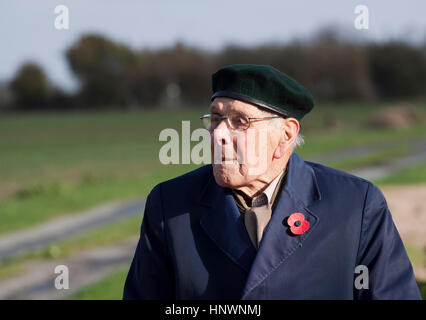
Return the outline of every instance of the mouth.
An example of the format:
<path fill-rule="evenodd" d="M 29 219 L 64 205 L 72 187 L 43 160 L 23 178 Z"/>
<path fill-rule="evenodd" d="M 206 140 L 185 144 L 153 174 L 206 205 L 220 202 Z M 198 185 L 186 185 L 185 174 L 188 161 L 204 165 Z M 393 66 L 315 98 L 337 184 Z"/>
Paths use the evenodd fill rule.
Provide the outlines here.
<path fill-rule="evenodd" d="M 222 158 L 222 159 L 214 163 L 217 166 L 226 166 L 233 165 L 235 162 L 235 160 L 231 158 Z"/>
<path fill-rule="evenodd" d="M 225 158 L 223 155 L 221 160 L 223 161 L 221 162 L 228 161 L 233 161 L 236 159 L 232 158 Z"/>

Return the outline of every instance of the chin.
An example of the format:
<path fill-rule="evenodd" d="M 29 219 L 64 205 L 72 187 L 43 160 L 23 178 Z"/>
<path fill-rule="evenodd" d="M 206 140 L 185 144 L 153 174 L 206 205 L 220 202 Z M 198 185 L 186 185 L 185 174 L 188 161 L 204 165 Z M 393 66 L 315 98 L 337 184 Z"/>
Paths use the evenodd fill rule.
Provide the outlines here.
<path fill-rule="evenodd" d="M 216 182 L 220 187 L 234 188 L 242 186 L 246 184 L 246 177 L 242 176 L 240 170 L 239 165 L 213 165 L 213 174 Z"/>

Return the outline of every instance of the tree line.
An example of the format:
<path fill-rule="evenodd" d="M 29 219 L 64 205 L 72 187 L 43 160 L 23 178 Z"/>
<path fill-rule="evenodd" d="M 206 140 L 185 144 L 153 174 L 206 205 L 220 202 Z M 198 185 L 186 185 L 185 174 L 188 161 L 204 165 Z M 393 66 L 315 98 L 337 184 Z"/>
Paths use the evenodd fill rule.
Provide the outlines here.
<path fill-rule="evenodd" d="M 58 109 L 63 110 L 79 108 L 89 109 L 104 108 L 151 108 L 164 105 L 175 107 L 187 106 L 198 107 L 208 105 L 211 94 L 211 74 L 224 65 L 240 63 L 268 64 L 284 72 L 305 86 L 313 95 L 317 101 L 341 101 L 345 100 L 358 101 L 417 97 L 425 95 L 426 81 L 426 46 L 409 44 L 401 41 L 392 41 L 384 43 L 357 43 L 339 38 L 331 33 L 326 33 L 310 41 L 295 41 L 285 44 L 267 44 L 254 47 L 228 46 L 217 52 L 211 52 L 178 43 L 169 48 L 154 50 L 135 50 L 100 35 L 92 34 L 83 36 L 66 50 L 65 56 L 70 69 L 79 82 L 79 90 L 72 94 L 67 93 L 50 82 L 42 68 L 37 64 L 32 62 L 24 63 L 7 86 L 11 98 L 6 101 L 0 101 L 0 108 L 22 110 Z"/>

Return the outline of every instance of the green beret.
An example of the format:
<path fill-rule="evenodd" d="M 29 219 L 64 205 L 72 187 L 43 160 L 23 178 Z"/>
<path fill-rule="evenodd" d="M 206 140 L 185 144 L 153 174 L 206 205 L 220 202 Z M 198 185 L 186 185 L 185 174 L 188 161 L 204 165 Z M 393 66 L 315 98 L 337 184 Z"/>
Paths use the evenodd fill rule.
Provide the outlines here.
<path fill-rule="evenodd" d="M 270 66 L 266 65 L 240 64 L 237 64 L 224 67 L 212 74 L 212 85 L 213 95 L 211 100 L 217 97 L 226 97 L 246 102 L 279 114 L 288 117 L 293 117 L 299 120 L 306 114 L 311 111 L 314 105 L 314 101 L 312 95 L 301 85 L 289 76 Z"/>

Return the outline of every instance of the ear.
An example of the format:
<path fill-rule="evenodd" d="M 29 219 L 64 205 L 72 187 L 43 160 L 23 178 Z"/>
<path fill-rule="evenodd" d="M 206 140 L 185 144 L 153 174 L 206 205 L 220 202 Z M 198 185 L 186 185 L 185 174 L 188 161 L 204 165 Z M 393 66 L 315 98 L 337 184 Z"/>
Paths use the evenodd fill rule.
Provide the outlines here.
<path fill-rule="evenodd" d="M 273 158 L 274 157 L 275 159 L 279 159 L 283 156 L 284 156 L 286 150 L 288 146 L 288 136 L 284 133 L 279 143 L 274 152 Z"/>
<path fill-rule="evenodd" d="M 282 132 L 282 136 L 280 142 L 276 148 L 273 156 L 275 159 L 279 159 L 285 155 L 287 150 L 293 145 L 294 141 L 296 138 L 300 128 L 299 122 L 296 119 L 292 118 L 286 118 L 285 121 L 284 127 Z"/>

